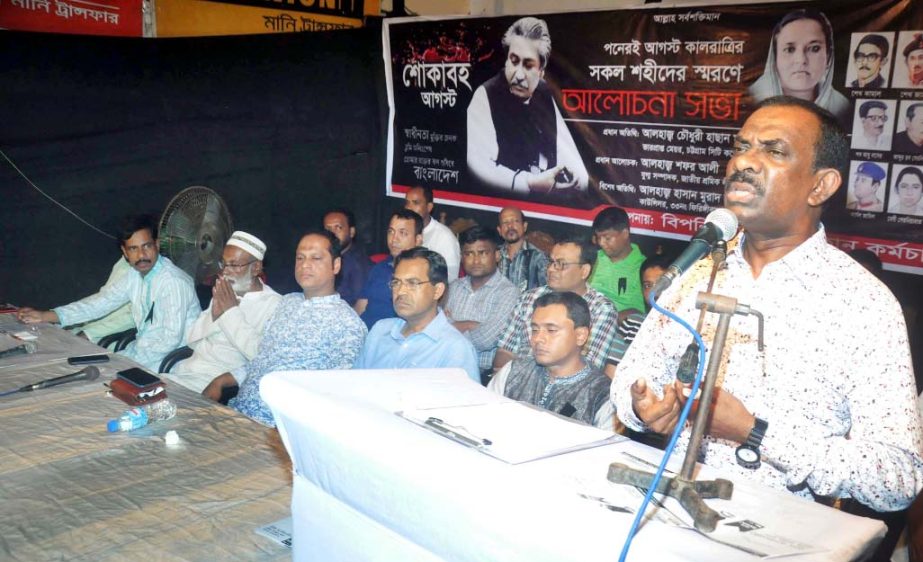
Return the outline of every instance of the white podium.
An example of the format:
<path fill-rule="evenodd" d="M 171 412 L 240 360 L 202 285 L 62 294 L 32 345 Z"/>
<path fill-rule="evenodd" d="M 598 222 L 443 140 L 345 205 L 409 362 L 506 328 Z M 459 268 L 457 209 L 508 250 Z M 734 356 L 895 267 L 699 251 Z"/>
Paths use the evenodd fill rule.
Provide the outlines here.
<path fill-rule="evenodd" d="M 658 451 L 627 441 L 516 465 L 508 464 L 446 438 L 395 415 L 395 411 L 490 403 L 507 400 L 470 381 L 461 369 L 432 370 L 291 372 L 266 375 L 261 384 L 261 395 L 271 407 L 295 470 L 292 505 L 294 532 L 293 560 L 344 561 L 572 561 L 616 561 L 634 515 L 612 510 L 581 491 L 617 486 L 606 481 L 607 465 L 623 453 L 656 460 Z M 790 561 L 859 559 L 884 533 L 883 523 L 850 515 L 751 483 L 735 481 L 735 497 L 729 501 L 712 500 L 708 503 L 723 513 L 759 513 L 757 530 L 745 525 L 718 529 L 726 533 L 752 533 L 751 537 L 811 546 L 810 552 L 788 557 Z M 754 561 L 762 556 L 715 541 L 693 530 L 650 520 L 638 531 L 628 560 L 685 561 Z M 705 477 L 714 475 L 704 466 Z"/>

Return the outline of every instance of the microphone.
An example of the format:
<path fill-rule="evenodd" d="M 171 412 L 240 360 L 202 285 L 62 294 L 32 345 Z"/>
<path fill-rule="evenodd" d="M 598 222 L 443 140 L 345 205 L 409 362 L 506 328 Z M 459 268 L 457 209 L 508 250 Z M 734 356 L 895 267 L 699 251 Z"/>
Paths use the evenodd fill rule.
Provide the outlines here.
<path fill-rule="evenodd" d="M 674 280 L 682 275 L 689 267 L 709 253 L 713 245 L 719 240 L 728 241 L 732 239 L 738 230 L 738 219 L 731 210 L 721 208 L 713 211 L 705 218 L 706 222 L 695 234 L 686 248 L 674 261 L 655 284 L 652 290 L 652 294 L 659 295 L 670 286 Z"/>
<path fill-rule="evenodd" d="M 17 392 L 27 392 L 39 389 L 47 388 L 76 381 L 91 381 L 97 379 L 100 373 L 98 367 L 90 365 L 77 372 L 49 379 L 33 384 L 21 387 Z"/>

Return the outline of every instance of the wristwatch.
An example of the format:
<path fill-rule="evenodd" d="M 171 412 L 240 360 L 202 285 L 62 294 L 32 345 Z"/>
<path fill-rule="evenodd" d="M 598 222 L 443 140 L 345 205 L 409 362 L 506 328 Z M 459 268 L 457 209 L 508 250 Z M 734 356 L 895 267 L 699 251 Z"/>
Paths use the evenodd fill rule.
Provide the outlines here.
<path fill-rule="evenodd" d="M 750 469 L 757 469 L 761 463 L 761 455 L 759 449 L 769 423 L 755 416 L 755 422 L 745 442 L 736 449 L 735 454 L 738 463 L 745 468 Z"/>

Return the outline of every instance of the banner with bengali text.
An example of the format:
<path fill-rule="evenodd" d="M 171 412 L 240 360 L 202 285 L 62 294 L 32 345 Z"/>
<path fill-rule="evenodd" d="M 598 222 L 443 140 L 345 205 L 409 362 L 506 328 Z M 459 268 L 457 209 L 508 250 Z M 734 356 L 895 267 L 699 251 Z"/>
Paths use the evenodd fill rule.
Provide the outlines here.
<path fill-rule="evenodd" d="M 352 1 L 340 0 L 321 6 L 314 2 L 293 2 L 230 0 L 157 0 L 155 6 L 157 37 L 169 37 L 329 31 L 362 27 L 365 5 L 369 4 L 371 12 L 364 15 L 377 15 L 377 9 L 370 3 L 359 0 Z"/>
<path fill-rule="evenodd" d="M 512 35 L 507 49 L 502 38 L 520 17 L 385 20 L 383 35 L 390 114 L 386 194 L 398 197 L 415 184 L 431 187 L 440 203 L 491 210 L 514 204 L 536 217 L 587 225 L 603 205 L 619 205 L 629 212 L 634 233 L 679 239 L 689 238 L 704 222 L 704 217 L 723 202 L 725 169 L 732 152 L 734 136 L 759 100 L 783 92 L 811 91 L 815 102 L 835 114 L 851 136 L 849 172 L 840 189 L 828 203 L 823 220 L 832 242 L 845 249 L 866 248 L 876 253 L 888 269 L 923 275 L 923 4 L 901 0 L 871 2 L 850 0 L 685 8 L 622 10 L 535 16 L 546 23 L 551 46 L 545 67 L 528 67 L 532 52 L 542 61 L 542 43 Z"/>
<path fill-rule="evenodd" d="M 138 37 L 143 37 L 142 0 L 117 0 L 101 1 L 75 0 L 0 0 L 0 29 L 58 33 Z"/>

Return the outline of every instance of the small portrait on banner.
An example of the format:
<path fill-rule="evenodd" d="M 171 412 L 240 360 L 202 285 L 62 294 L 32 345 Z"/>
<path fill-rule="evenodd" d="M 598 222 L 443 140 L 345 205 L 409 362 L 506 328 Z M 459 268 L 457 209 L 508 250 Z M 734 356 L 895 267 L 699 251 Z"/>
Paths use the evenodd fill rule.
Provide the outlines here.
<path fill-rule="evenodd" d="M 850 188 L 847 194 L 847 209 L 871 212 L 883 212 L 884 204 L 881 186 L 887 184 L 887 164 L 865 161 L 851 163 L 850 176 Z"/>
<path fill-rule="evenodd" d="M 900 102 L 897 129 L 892 145 L 893 152 L 904 154 L 923 154 L 923 102 L 910 100 Z"/>
<path fill-rule="evenodd" d="M 467 110 L 467 163 L 472 174 L 492 190 L 523 195 L 585 193 L 588 187 L 588 173 L 569 130 L 554 99 L 552 90 L 545 80 L 545 72 L 551 52 L 551 39 L 546 21 L 533 17 L 523 17 L 512 24 L 503 35 L 502 44 L 505 51 L 504 68 L 476 89 Z"/>
<path fill-rule="evenodd" d="M 893 87 L 898 88 L 923 88 L 923 30 L 899 32 L 897 45 Z"/>
<path fill-rule="evenodd" d="M 894 178 L 889 196 L 888 213 L 917 216 L 923 216 L 923 172 L 918 166 L 908 166 L 894 165 Z"/>
<path fill-rule="evenodd" d="M 857 99 L 854 114 L 851 145 L 853 149 L 884 151 L 890 151 L 892 144 L 892 132 L 894 127 L 897 101 L 893 100 L 875 100 Z"/>
<path fill-rule="evenodd" d="M 877 32 L 875 33 L 853 33 L 850 51 L 851 55 L 847 70 L 846 87 L 860 89 L 879 89 L 888 87 L 890 53 L 894 37 L 894 32 Z"/>
<path fill-rule="evenodd" d="M 834 58 L 834 40 L 832 27 L 826 15 L 814 9 L 800 9 L 788 13 L 774 26 L 763 74 L 748 89 L 755 102 L 779 95 L 787 95 L 811 101 L 834 114 L 844 125 L 850 114 L 850 105 L 847 98 L 833 88 Z"/>

